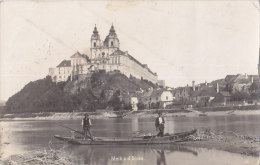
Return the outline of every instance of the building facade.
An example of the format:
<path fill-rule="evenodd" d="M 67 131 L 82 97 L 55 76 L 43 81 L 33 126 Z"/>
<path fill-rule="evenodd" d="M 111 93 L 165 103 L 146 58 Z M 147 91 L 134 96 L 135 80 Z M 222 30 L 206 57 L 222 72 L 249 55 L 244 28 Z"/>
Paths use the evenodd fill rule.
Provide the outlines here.
<path fill-rule="evenodd" d="M 116 33 L 113 25 L 112 25 L 109 32 L 104 41 L 101 40 L 96 25 L 93 32 L 90 42 L 91 46 L 90 50 L 90 54 L 89 56 L 81 54 L 78 52 L 71 56 L 71 63 L 70 70 L 71 74 L 67 78 L 71 76 L 72 78 L 78 75 L 83 75 L 89 72 L 97 70 L 104 70 L 108 72 L 111 71 L 119 71 L 123 74 L 129 77 L 133 76 L 139 79 L 145 79 L 157 84 L 158 78 L 157 74 L 151 71 L 146 64 L 141 63 L 132 56 L 126 51 L 120 50 L 120 43 Z M 58 66 L 55 68 L 50 68 L 49 72 L 54 81 L 59 82 L 65 79 L 55 79 L 55 75 L 57 78 L 57 72 Z"/>

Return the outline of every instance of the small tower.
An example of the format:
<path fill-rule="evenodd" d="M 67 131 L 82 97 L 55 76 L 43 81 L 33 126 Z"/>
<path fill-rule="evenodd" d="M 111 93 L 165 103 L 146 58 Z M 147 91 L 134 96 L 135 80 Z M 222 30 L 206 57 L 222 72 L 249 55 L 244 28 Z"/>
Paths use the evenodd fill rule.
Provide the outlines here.
<path fill-rule="evenodd" d="M 192 88 L 194 92 L 195 90 L 195 81 L 193 79 L 192 84 Z"/>
<path fill-rule="evenodd" d="M 95 25 L 93 33 L 91 37 L 91 49 L 90 47 L 91 53 L 91 57 L 90 57 L 91 59 L 94 58 L 94 53 L 95 55 L 94 51 L 95 52 L 97 48 L 101 46 L 101 42 L 100 37 L 98 33 L 96 25 Z"/>
<path fill-rule="evenodd" d="M 219 84 L 217 82 L 216 86 L 216 90 L 218 94 L 220 92 L 219 88 Z"/>
<path fill-rule="evenodd" d="M 116 33 L 113 24 L 110 29 L 109 34 L 106 38 L 104 42 L 104 46 L 110 48 L 114 48 L 119 49 L 119 40 Z"/>

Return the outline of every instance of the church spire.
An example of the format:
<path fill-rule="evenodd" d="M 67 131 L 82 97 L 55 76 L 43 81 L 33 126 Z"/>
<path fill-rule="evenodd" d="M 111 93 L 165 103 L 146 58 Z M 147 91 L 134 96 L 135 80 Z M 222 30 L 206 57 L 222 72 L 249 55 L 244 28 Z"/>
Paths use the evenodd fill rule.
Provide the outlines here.
<path fill-rule="evenodd" d="M 100 35 L 99 37 L 98 31 L 96 25 L 95 25 L 92 36 L 91 35 L 91 40 L 100 40 Z"/>
<path fill-rule="evenodd" d="M 97 28 L 95 23 L 94 31 L 93 32 L 94 34 L 98 34 Z"/>
<path fill-rule="evenodd" d="M 113 24 L 112 25 L 109 32 L 111 33 L 109 34 L 115 33 L 115 30 Z"/>

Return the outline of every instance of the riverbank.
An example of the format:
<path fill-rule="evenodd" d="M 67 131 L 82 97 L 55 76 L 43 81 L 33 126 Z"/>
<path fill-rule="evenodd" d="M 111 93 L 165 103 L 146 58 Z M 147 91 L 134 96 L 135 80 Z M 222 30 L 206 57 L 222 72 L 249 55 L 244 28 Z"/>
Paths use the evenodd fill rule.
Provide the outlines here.
<path fill-rule="evenodd" d="M 202 130 L 198 132 L 196 136 L 191 137 L 191 139 L 192 140 L 179 143 L 177 144 L 181 146 L 196 147 L 203 148 L 220 150 L 249 156 L 258 157 L 259 157 L 260 147 L 260 137 L 252 136 L 241 135 L 237 133 L 230 131 L 214 131 L 207 129 L 206 130 Z"/>
<path fill-rule="evenodd" d="M 260 109 L 258 110 L 241 110 L 233 109 L 235 110 L 209 111 L 187 110 L 153 110 L 131 111 L 122 111 L 118 112 L 101 110 L 96 112 L 89 112 L 90 116 L 94 119 L 111 118 L 136 118 L 134 117 L 143 118 L 153 118 L 157 116 L 158 111 L 162 112 L 164 117 L 190 117 L 201 116 L 199 117 L 208 116 L 215 116 L 236 115 L 260 115 Z M 82 118 L 86 112 L 66 112 L 62 113 L 52 112 L 45 112 L 41 113 L 31 113 L 9 114 L 0 114 L 0 120 L 73 120 L 82 119 Z"/>

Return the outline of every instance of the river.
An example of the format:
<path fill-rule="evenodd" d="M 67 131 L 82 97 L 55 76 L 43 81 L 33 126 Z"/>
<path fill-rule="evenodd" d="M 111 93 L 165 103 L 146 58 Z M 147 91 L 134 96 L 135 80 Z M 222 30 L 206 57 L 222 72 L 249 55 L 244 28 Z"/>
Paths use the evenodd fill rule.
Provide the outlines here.
<path fill-rule="evenodd" d="M 1 160 L 8 159 L 11 155 L 20 154 L 30 151 L 57 149 L 63 149 L 65 156 L 71 157 L 75 164 L 90 164 L 97 165 L 116 164 L 120 165 L 141 164 L 157 165 L 172 164 L 180 164 L 215 165 L 219 164 L 224 165 L 228 165 L 232 164 L 237 165 L 242 164 L 255 165 L 259 165 L 259 158 L 210 149 L 195 148 L 179 147 L 166 145 L 146 146 L 76 146 L 65 144 L 53 138 L 55 134 L 67 136 L 71 135 L 70 131 L 62 127 L 63 125 L 76 129 L 80 129 L 81 120 L 5 120 L 0 122 L 1 135 L 0 140 L 1 144 L 0 146 Z M 185 117 L 169 117 L 165 118 L 166 122 L 165 132 L 171 133 L 185 131 L 195 128 L 200 129 L 204 129 L 208 128 L 212 130 L 232 131 L 242 135 L 256 136 L 260 137 L 260 115 L 227 115 L 225 116 L 207 116 Z M 133 118 L 129 119 L 110 118 L 106 119 L 92 119 L 93 126 L 92 130 L 93 136 L 102 137 L 123 137 L 136 136 L 156 132 L 154 126 L 154 118 Z"/>

